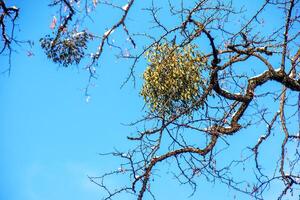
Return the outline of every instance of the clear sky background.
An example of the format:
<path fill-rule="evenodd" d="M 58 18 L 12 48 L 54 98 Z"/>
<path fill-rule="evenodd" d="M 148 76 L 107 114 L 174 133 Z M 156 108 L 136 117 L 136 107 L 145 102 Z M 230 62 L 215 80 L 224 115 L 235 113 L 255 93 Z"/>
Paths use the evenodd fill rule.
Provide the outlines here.
<path fill-rule="evenodd" d="M 132 122 L 142 116 L 143 102 L 139 95 L 139 83 L 135 89 L 129 84 L 121 90 L 120 86 L 125 79 L 129 71 L 127 61 L 116 61 L 108 49 L 103 56 L 103 60 L 98 71 L 99 76 L 95 87 L 91 89 L 91 101 L 86 102 L 83 89 L 87 81 L 87 74 L 80 68 L 72 67 L 67 69 L 61 68 L 47 60 L 39 45 L 38 39 L 49 33 L 49 25 L 55 12 L 47 7 L 48 1 L 30 1 L 6 1 L 14 3 L 21 8 L 19 21 L 21 33 L 17 36 L 21 39 L 32 39 L 35 43 L 33 50 L 34 56 L 27 57 L 27 47 L 23 47 L 13 57 L 11 76 L 0 75 L 0 84 L 0 200 L 94 200 L 103 198 L 103 194 L 95 184 L 89 182 L 87 175 L 94 176 L 100 175 L 105 171 L 119 168 L 116 161 L 101 156 L 97 153 L 110 151 L 114 148 L 126 149 L 129 145 L 126 140 L 126 136 L 135 130 L 121 124 Z M 163 177 L 153 186 L 157 192 L 159 199 L 184 199 L 188 196 L 187 187 L 179 187 L 171 181 L 171 174 L 166 174 L 167 178 Z M 199 199 L 199 194 L 203 195 L 203 199 L 209 199 L 213 192 L 215 199 L 233 199 L 234 192 L 228 190 L 222 186 L 207 184 L 204 180 L 199 182 L 199 192 L 192 199 Z M 238 136 L 232 141 L 243 145 L 243 138 Z M 106 16 L 105 20 L 108 21 L 112 18 L 109 13 L 102 12 L 100 16 Z M 8 58 L 0 57 L 1 68 Z M 102 26 L 100 21 L 95 21 L 95 29 Z M 117 185 L 117 181 L 113 179 L 109 183 Z"/>

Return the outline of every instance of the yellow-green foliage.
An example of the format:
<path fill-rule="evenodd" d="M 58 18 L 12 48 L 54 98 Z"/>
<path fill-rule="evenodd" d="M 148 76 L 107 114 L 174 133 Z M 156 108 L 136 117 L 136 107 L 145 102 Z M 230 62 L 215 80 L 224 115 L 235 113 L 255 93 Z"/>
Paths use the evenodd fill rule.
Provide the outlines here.
<path fill-rule="evenodd" d="M 149 64 L 143 75 L 144 80 L 144 84 L 141 91 L 141 94 L 149 105 L 151 111 L 166 115 L 169 115 L 175 112 L 180 108 L 185 108 L 195 103 L 200 94 L 200 91 L 204 84 L 201 75 L 201 71 L 204 69 L 205 63 L 199 51 L 196 50 L 197 46 L 193 45 L 187 45 L 184 47 L 180 47 L 177 45 L 171 45 L 167 43 L 155 45 L 153 48 L 146 52 L 146 57 L 148 60 Z"/>

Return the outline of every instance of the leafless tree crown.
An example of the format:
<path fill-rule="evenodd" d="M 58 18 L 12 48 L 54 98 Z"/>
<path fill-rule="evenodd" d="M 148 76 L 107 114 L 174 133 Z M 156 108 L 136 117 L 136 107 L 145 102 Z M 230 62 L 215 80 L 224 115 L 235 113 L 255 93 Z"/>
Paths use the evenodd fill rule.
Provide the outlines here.
<path fill-rule="evenodd" d="M 132 60 L 128 77 L 124 82 L 135 81 L 135 69 L 143 63 L 144 54 L 156 46 L 166 42 L 180 48 L 190 45 L 196 45 L 203 54 L 201 58 L 206 64 L 206 70 L 203 74 L 205 81 L 205 87 L 195 101 L 187 106 L 178 108 L 169 115 L 145 110 L 146 116 L 131 125 L 137 127 L 138 132 L 127 138 L 137 146 L 126 152 L 115 151 L 108 154 L 122 159 L 120 167 L 98 177 L 90 177 L 90 180 L 100 186 L 108 195 L 103 199 L 113 199 L 123 193 L 131 195 L 139 200 L 160 197 L 151 190 L 161 165 L 172 164 L 171 171 L 179 183 L 190 185 L 192 189 L 192 196 L 197 190 L 200 176 L 213 183 L 222 183 L 228 187 L 257 199 L 265 199 L 265 194 L 271 191 L 280 199 L 287 197 L 296 198 L 300 193 L 300 160 L 299 147 L 300 137 L 299 130 L 300 80 L 299 73 L 300 51 L 299 0 L 273 0 L 255 1 L 255 6 L 231 0 L 163 1 L 147 1 L 140 10 L 141 1 L 133 0 L 121 2 L 116 1 L 86 0 L 55 0 L 50 5 L 59 8 L 59 17 L 54 19 L 52 26 L 53 32 L 43 47 L 49 58 L 56 62 L 61 62 L 66 65 L 77 63 L 84 59 L 84 66 L 89 72 L 91 80 L 96 77 L 96 67 L 104 51 L 111 48 L 120 52 L 117 56 Z M 77 25 L 92 17 L 92 13 L 102 7 L 119 12 L 120 18 L 103 32 L 93 33 L 86 27 L 81 29 Z M 1 6 L 3 12 L 0 20 L 4 42 L 4 48 L 10 49 L 11 40 L 7 35 L 3 18 L 8 16 L 13 22 L 18 14 L 18 8 L 7 8 L 2 1 Z M 125 176 L 129 181 L 128 185 L 113 189 L 104 181 L 111 176 Z M 233 153 L 231 159 L 226 152 L 231 152 L 234 145 L 234 138 L 242 135 L 245 139 L 239 153 Z M 142 13 L 148 21 L 139 25 L 143 27 L 150 25 L 149 29 L 138 30 L 131 27 L 131 23 L 140 22 L 134 13 Z M 123 34 L 130 45 L 125 47 L 113 41 L 114 34 Z M 237 175 L 245 170 L 253 174 L 253 179 L 247 181 Z M 73 54 L 62 55 L 63 51 L 52 51 L 66 44 Z M 88 54 L 85 46 L 88 42 L 97 43 L 97 48 Z M 76 38 L 82 39 L 84 37 L 83 49 L 76 49 Z M 273 184 L 279 184 L 282 189 L 272 189 Z M 218 162 L 226 154 L 228 157 L 227 161 Z M 79 51 L 80 57 L 75 56 Z M 270 146 L 274 149 L 265 149 Z"/>

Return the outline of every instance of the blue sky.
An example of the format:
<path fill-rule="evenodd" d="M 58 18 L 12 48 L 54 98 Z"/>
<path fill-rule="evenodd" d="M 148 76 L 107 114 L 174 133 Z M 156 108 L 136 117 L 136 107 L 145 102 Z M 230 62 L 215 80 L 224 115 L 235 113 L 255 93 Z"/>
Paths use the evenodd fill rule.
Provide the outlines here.
<path fill-rule="evenodd" d="M 87 104 L 84 94 L 83 89 L 87 81 L 87 74 L 82 70 L 75 67 L 65 69 L 61 68 L 47 60 L 38 43 L 38 39 L 49 32 L 49 24 L 55 12 L 47 7 L 48 1 L 35 1 L 31 0 L 24 2 L 13 1 L 21 8 L 21 12 L 19 22 L 22 32 L 17 36 L 21 38 L 34 39 L 35 45 L 32 50 L 35 55 L 30 57 L 26 56 L 27 46 L 23 48 L 13 55 L 12 72 L 9 77 L 5 75 L 0 76 L 0 165 L 0 199 L 11 200 L 64 200 L 68 199 L 77 200 L 90 200 L 101 199 L 103 194 L 96 185 L 89 182 L 87 175 L 96 176 L 105 171 L 118 168 L 118 162 L 109 158 L 99 156 L 98 153 L 110 151 L 114 148 L 119 148 L 124 150 L 131 145 L 126 140 L 126 136 L 136 130 L 121 124 L 132 122 L 142 116 L 143 102 L 139 95 L 139 82 L 136 89 L 130 84 L 120 90 L 120 86 L 129 72 L 127 61 L 118 61 L 107 51 L 103 56 L 99 70 L 99 77 L 95 82 L 96 86 L 91 89 L 91 100 Z M 159 199 L 185 199 L 187 194 L 185 186 L 178 188 L 177 184 L 168 181 L 172 179 L 170 173 L 164 177 L 157 178 L 158 184 L 154 184 L 155 190 L 159 192 Z M 216 198 L 231 199 L 234 193 L 219 185 L 212 186 L 203 181 L 200 185 L 200 190 L 197 194 L 209 195 L 213 192 L 216 193 Z M 237 136 L 234 140 L 242 146 L 243 137 Z M 0 57 L 1 64 L 7 61 L 5 57 Z M 113 179 L 108 181 L 114 185 L 119 183 Z M 197 195 L 190 199 L 198 199 Z M 103 12 L 102 16 L 110 14 Z M 137 73 L 143 70 L 138 68 Z M 172 191 L 166 191 L 169 187 Z"/>

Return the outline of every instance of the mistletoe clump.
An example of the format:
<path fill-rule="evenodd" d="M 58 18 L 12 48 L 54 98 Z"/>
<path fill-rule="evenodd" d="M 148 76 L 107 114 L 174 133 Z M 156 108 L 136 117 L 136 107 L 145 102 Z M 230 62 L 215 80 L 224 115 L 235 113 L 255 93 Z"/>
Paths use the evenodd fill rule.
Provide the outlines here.
<path fill-rule="evenodd" d="M 196 102 L 200 94 L 205 82 L 201 74 L 206 65 L 205 60 L 199 51 L 197 51 L 197 46 L 193 45 L 188 45 L 181 47 L 175 44 L 164 43 L 155 45 L 153 48 L 146 52 L 146 56 L 148 60 L 149 64 L 143 75 L 144 80 L 144 84 L 141 91 L 141 94 L 149 105 L 151 111 L 166 115 L 170 115 L 175 113 L 182 108 L 188 108 L 190 107 L 197 108 Z"/>
<path fill-rule="evenodd" d="M 84 31 L 82 32 L 76 32 L 66 33 L 63 35 L 59 37 L 55 38 L 53 38 L 48 35 L 41 39 L 40 40 L 41 46 L 45 51 L 46 54 L 48 58 L 52 60 L 53 62 L 61 64 L 65 67 L 67 67 L 70 65 L 75 64 L 79 64 L 79 63 L 84 56 L 85 55 L 85 51 L 87 48 L 87 42 L 90 36 Z"/>

